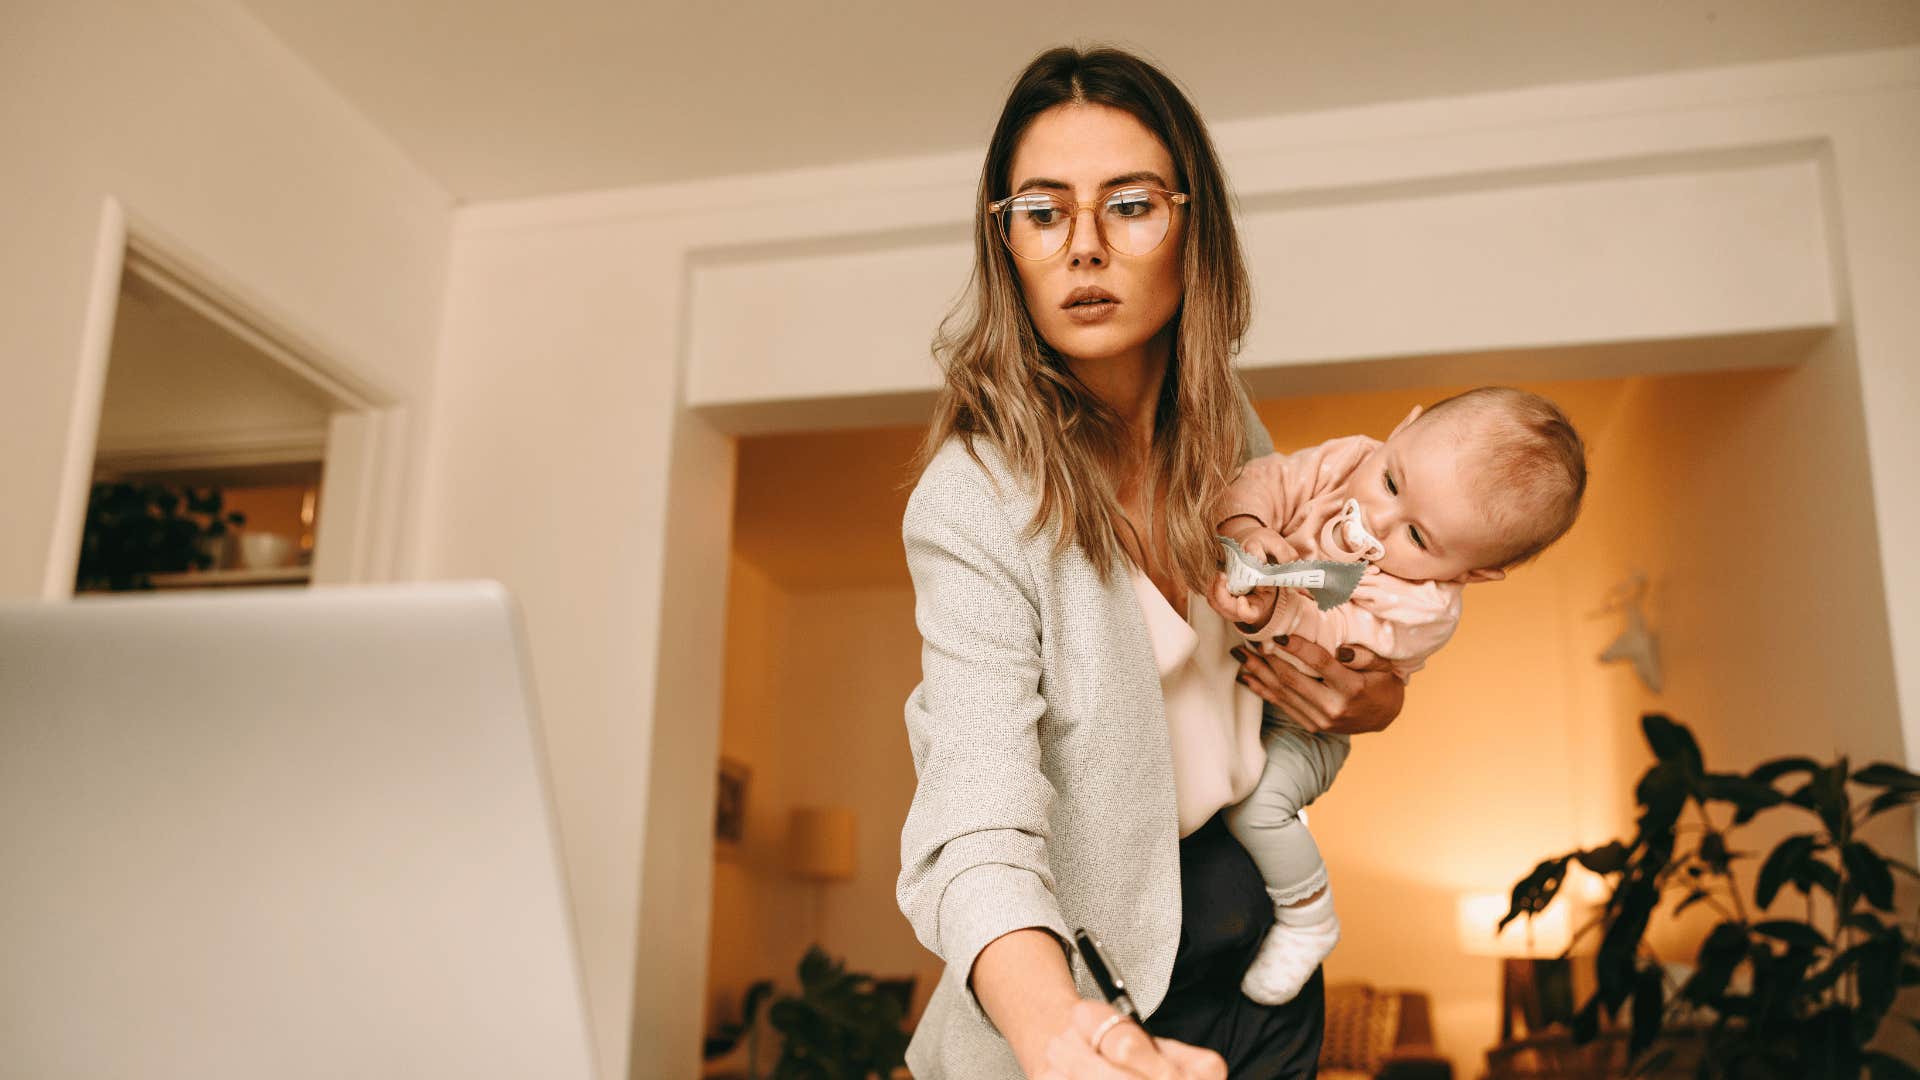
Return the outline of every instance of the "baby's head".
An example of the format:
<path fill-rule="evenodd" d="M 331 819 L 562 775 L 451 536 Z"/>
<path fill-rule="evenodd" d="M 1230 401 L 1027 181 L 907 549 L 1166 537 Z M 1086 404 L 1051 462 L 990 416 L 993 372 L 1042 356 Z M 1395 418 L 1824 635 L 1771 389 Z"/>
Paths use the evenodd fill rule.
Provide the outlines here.
<path fill-rule="evenodd" d="M 1385 549 L 1375 565 L 1406 580 L 1491 581 L 1546 549 L 1572 527 L 1587 483 L 1584 444 L 1555 404 L 1537 395 L 1505 387 L 1484 387 L 1460 394 L 1423 409 L 1416 407 L 1349 479 L 1349 495 L 1358 500 L 1364 524 Z"/>

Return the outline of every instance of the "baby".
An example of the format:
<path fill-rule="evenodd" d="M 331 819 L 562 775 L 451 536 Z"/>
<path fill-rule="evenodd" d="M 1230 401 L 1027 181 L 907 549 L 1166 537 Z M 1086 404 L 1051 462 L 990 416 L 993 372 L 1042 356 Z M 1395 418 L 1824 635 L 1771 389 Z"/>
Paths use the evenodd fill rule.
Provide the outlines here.
<path fill-rule="evenodd" d="M 1215 514 L 1216 529 L 1261 563 L 1306 559 L 1366 562 L 1367 568 L 1348 601 L 1323 612 L 1303 589 L 1261 589 L 1236 597 L 1221 574 L 1209 595 L 1212 607 L 1254 641 L 1299 634 L 1331 651 L 1348 644 L 1363 645 L 1385 659 L 1403 682 L 1450 638 L 1459 620 L 1463 585 L 1497 580 L 1559 539 L 1574 522 L 1585 487 L 1584 446 L 1563 414 L 1548 400 L 1513 388 L 1475 389 L 1408 414 L 1383 443 L 1364 436 L 1342 437 L 1296 453 L 1271 455 L 1247 462 Z M 1328 788 L 1349 753 L 1348 736 L 1307 730 L 1270 708 L 1262 735 L 1268 761 L 1254 793 L 1228 811 L 1228 825 L 1256 862 L 1276 907 L 1276 921 L 1241 984 L 1249 998 L 1272 1005 L 1291 1000 L 1339 940 L 1325 864 L 1297 812 Z"/>

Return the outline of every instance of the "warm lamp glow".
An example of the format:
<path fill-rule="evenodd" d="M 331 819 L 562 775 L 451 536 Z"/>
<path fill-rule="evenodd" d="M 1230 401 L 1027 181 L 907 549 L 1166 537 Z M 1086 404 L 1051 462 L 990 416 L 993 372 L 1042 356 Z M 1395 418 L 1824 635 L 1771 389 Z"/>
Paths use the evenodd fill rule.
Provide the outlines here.
<path fill-rule="evenodd" d="M 1517 918 L 1496 936 L 1495 927 L 1510 908 L 1510 897 L 1500 892 L 1462 895 L 1457 902 L 1457 931 L 1460 948 L 1468 954 L 1514 958 L 1555 958 L 1567 949 L 1571 940 L 1569 906 L 1564 900 L 1529 920 L 1525 915 Z"/>
<path fill-rule="evenodd" d="M 856 819 L 852 810 L 845 806 L 795 808 L 790 813 L 787 859 L 790 872 L 799 877 L 833 881 L 849 880 L 855 875 Z"/>

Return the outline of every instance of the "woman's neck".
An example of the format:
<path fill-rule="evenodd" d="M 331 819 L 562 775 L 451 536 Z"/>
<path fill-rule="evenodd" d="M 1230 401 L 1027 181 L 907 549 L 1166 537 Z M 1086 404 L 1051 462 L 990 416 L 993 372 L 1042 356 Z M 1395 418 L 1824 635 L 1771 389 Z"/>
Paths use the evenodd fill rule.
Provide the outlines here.
<path fill-rule="evenodd" d="M 1171 353 L 1171 324 L 1133 350 L 1091 362 L 1067 357 L 1067 366 L 1081 383 L 1123 419 L 1127 432 L 1131 459 L 1144 462 L 1152 445 L 1158 404 Z"/>

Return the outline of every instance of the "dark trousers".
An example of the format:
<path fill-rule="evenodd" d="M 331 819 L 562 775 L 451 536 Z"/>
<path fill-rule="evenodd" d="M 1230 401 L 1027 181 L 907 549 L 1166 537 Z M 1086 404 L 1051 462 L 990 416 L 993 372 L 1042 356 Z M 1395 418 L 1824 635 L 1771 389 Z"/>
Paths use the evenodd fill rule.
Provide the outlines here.
<path fill-rule="evenodd" d="M 1232 1080 L 1313 1080 L 1326 1024 L 1323 973 L 1317 970 L 1294 1001 L 1278 1006 L 1263 1006 L 1243 996 L 1239 984 L 1274 918 L 1272 904 L 1253 861 L 1217 815 L 1180 842 L 1183 921 L 1168 996 L 1144 1025 L 1152 1034 L 1211 1049 L 1225 1057 Z"/>

